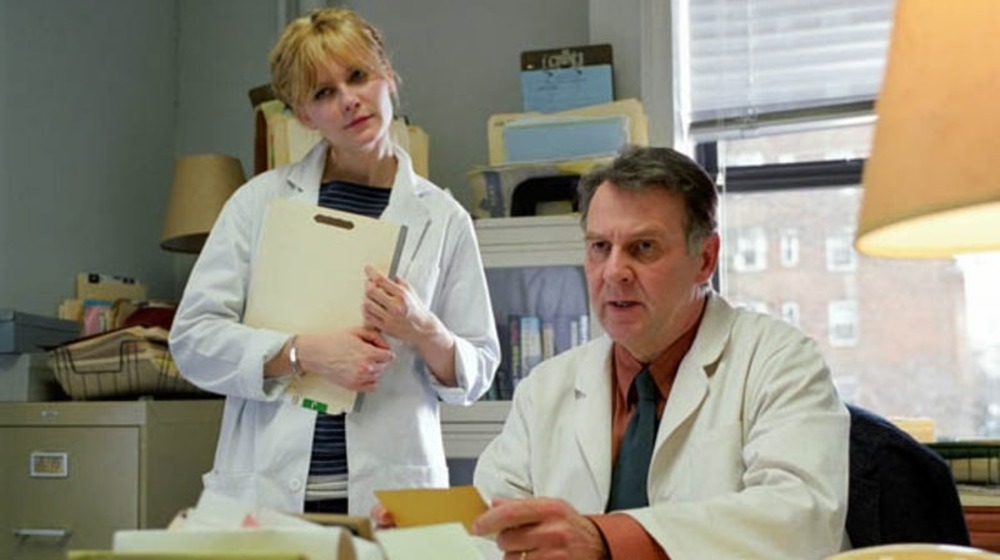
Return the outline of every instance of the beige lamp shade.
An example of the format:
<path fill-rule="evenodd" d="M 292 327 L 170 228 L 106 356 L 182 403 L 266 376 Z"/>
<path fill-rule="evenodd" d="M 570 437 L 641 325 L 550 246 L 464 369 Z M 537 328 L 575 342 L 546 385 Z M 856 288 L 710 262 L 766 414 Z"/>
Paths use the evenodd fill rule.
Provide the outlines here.
<path fill-rule="evenodd" d="M 863 171 L 863 197 L 855 246 L 859 252 L 873 256 L 908 258 L 941 258 L 961 253 L 1000 250 L 1000 0 L 898 0 L 882 91 L 876 105 L 877 119 L 871 155 Z"/>
<path fill-rule="evenodd" d="M 224 204 L 231 194 L 246 180 L 239 160 L 230 156 L 210 154 L 183 156 L 176 163 L 163 232 L 161 238 L 161 248 L 171 251 L 190 253 L 198 253 Z"/>

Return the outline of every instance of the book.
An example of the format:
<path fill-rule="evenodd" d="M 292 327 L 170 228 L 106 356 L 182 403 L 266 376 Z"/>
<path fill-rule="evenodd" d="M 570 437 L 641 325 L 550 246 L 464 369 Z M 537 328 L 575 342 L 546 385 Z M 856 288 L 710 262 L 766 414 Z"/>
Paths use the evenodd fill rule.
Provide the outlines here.
<path fill-rule="evenodd" d="M 541 322 L 538 316 L 522 316 L 520 322 L 521 350 L 521 363 L 520 374 L 517 381 L 519 381 L 528 375 L 532 369 L 540 363 L 542 359 L 542 343 Z"/>
<path fill-rule="evenodd" d="M 386 276 L 394 276 L 406 235 L 406 226 L 286 199 L 275 199 L 268 208 L 249 287 L 244 323 L 250 326 L 267 328 L 291 334 L 315 334 L 363 326 L 362 308 L 366 281 L 364 266 L 370 265 Z M 330 414 L 354 410 L 357 394 L 307 371 L 292 381 L 288 389 L 288 400 L 293 404 Z"/>
<path fill-rule="evenodd" d="M 579 317 L 578 324 L 579 331 L 578 336 L 579 340 L 579 344 L 583 344 L 587 343 L 590 339 L 589 319 L 589 315 L 585 314 L 581 314 Z"/>
<path fill-rule="evenodd" d="M 542 359 L 545 360 L 555 356 L 555 328 L 553 322 L 549 320 L 542 320 Z"/>
<path fill-rule="evenodd" d="M 521 340 L 521 316 L 512 314 L 508 317 L 508 321 L 510 348 L 509 378 L 506 392 L 512 397 L 513 391 L 522 375 Z"/>

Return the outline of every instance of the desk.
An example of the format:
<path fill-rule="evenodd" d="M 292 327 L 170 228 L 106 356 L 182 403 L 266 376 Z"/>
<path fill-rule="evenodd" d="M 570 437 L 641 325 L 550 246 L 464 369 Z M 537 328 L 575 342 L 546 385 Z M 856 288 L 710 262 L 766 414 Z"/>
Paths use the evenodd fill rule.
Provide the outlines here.
<path fill-rule="evenodd" d="M 980 488 L 964 485 L 959 485 L 959 492 L 972 545 L 976 547 L 995 552 L 1000 552 L 1000 490 L 989 488 Z"/>

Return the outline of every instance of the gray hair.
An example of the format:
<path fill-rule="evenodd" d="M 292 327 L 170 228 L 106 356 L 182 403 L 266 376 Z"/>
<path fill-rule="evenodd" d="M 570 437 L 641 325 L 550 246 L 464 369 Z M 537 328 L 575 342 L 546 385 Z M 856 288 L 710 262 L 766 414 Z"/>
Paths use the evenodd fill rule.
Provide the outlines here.
<path fill-rule="evenodd" d="M 599 186 L 607 182 L 623 190 L 636 191 L 658 188 L 678 194 L 683 198 L 686 216 L 685 231 L 689 255 L 697 252 L 702 241 L 716 231 L 718 198 L 716 185 L 706 171 L 691 158 L 670 148 L 626 146 L 609 164 L 595 168 L 581 178 L 578 184 L 578 201 L 582 225 L 586 225 L 590 203 Z"/>

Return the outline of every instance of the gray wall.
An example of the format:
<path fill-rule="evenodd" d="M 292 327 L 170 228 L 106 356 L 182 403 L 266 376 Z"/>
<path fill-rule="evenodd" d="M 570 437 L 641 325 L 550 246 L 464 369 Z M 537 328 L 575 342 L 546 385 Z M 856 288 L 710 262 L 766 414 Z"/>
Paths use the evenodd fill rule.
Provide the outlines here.
<path fill-rule="evenodd" d="M 83 270 L 135 276 L 149 285 L 152 298 L 179 298 L 192 259 L 160 251 L 158 243 L 174 157 L 188 153 L 219 152 L 239 156 L 248 172 L 252 167 L 252 112 L 246 91 L 268 80 L 266 56 L 286 11 L 323 2 L 263 0 L 0 0 L 0 279 L 0 307 L 53 315 L 60 300 L 73 296 L 73 276 Z M 490 114 L 520 110 L 518 55 L 522 50 L 588 43 L 591 32 L 588 3 L 577 0 L 426 0 L 418 2 L 391 0 L 354 0 L 347 3 L 383 29 L 402 80 L 402 109 L 431 136 L 431 178 L 468 204 L 466 171 L 487 159 L 485 124 Z M 638 91 L 636 87 L 616 76 L 620 93 Z"/>
<path fill-rule="evenodd" d="M 254 167 L 252 158 L 254 113 L 248 95 L 249 89 L 269 82 L 267 59 L 268 51 L 276 39 L 278 18 L 274 0 L 179 0 L 180 16 L 178 91 L 176 138 L 178 155 L 215 152 L 236 156 L 242 160 L 245 172 L 250 173 Z"/>
<path fill-rule="evenodd" d="M 2 230 L 0 237 L 0 306 L 53 315 L 60 300 L 73 296 L 73 277 L 79 271 L 95 271 L 139 277 L 158 295 L 173 291 L 171 260 L 157 248 L 174 146 L 177 58 L 177 8 L 173 1 L 89 0 L 0 0 L 0 59 L 2 99 L 0 118 Z"/>
<path fill-rule="evenodd" d="M 522 111 L 519 75 L 520 52 L 526 50 L 588 44 L 588 6 L 579 0 L 448 0 L 402 2 L 398 0 L 354 0 L 350 5 L 383 29 L 396 68 L 404 80 L 400 94 L 403 112 L 428 132 L 431 142 L 430 176 L 439 186 L 450 189 L 468 209 L 470 204 L 466 174 L 474 164 L 487 164 L 486 121 L 491 114 Z"/>
<path fill-rule="evenodd" d="M 11 228 L 10 206 L 8 202 L 11 180 L 11 176 L 7 162 L 7 134 L 4 132 L 9 130 L 7 114 L 8 114 L 7 89 L 4 85 L 9 82 L 8 65 L 7 60 L 11 57 L 9 48 L 0 48 L 0 308 L 5 305 L 3 294 L 8 293 L 11 274 L 7 270 L 13 250 L 9 240 Z M 8 18 L 6 16 L 6 0 L 0 0 L 0 46 L 8 46 L 7 37 Z"/>

